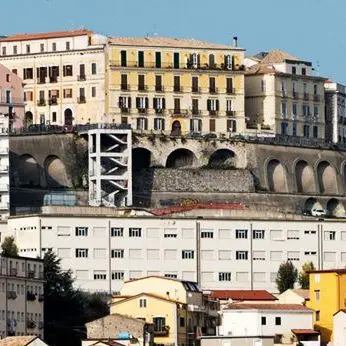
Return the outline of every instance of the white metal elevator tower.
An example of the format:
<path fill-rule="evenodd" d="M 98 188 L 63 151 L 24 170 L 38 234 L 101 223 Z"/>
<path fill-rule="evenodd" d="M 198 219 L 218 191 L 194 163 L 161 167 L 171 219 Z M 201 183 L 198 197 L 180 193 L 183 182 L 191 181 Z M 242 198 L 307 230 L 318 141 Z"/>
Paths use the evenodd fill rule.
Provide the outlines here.
<path fill-rule="evenodd" d="M 123 207 L 132 205 L 132 139 L 131 130 L 98 128 L 100 129 L 88 130 L 89 159 L 89 205 L 96 206 Z"/>

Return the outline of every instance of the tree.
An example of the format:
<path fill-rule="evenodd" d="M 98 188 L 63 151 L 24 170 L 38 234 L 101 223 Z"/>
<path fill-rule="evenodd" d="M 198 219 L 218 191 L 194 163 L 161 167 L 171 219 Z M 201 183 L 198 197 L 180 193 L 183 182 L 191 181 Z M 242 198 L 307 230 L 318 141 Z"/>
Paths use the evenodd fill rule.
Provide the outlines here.
<path fill-rule="evenodd" d="M 284 292 L 288 289 L 290 289 L 294 288 L 294 285 L 297 280 L 298 275 L 298 271 L 294 266 L 291 261 L 288 261 L 281 264 L 278 271 L 276 281 L 277 287 L 280 293 Z"/>
<path fill-rule="evenodd" d="M 71 271 L 63 271 L 61 267 L 61 259 L 56 256 L 54 252 L 47 251 L 44 257 L 45 299 L 44 303 L 45 325 L 45 340 L 48 344 L 58 346 L 68 345 L 75 346 L 80 345 L 80 340 L 86 337 L 85 323 L 90 321 L 107 315 L 109 311 L 105 295 L 87 293 L 76 290 L 73 286 L 73 279 Z"/>
<path fill-rule="evenodd" d="M 15 240 L 13 236 L 8 236 L 10 237 L 5 237 L 5 238 L 1 246 L 2 251 L 1 254 L 2 256 L 7 257 L 18 257 L 18 248 L 16 244 L 15 245 Z"/>
<path fill-rule="evenodd" d="M 306 272 L 315 270 L 315 268 L 313 262 L 307 262 L 302 266 L 302 270 L 299 274 L 298 282 L 299 282 L 301 288 L 304 289 L 309 289 L 309 274 Z"/>

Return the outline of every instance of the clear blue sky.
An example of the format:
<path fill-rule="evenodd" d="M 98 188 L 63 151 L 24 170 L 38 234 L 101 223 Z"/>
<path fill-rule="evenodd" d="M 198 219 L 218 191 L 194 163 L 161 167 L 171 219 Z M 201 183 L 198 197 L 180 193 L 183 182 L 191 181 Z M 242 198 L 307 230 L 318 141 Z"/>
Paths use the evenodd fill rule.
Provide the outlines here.
<path fill-rule="evenodd" d="M 231 44 L 233 35 L 239 36 L 239 45 L 247 49 L 247 55 L 261 51 L 276 48 L 282 49 L 304 60 L 312 61 L 315 66 L 319 63 L 320 74 L 336 81 L 346 83 L 345 61 L 346 49 L 346 0 L 292 0 L 288 1 L 278 0 L 182 0 L 8 0 L 1 3 L 1 21 L 0 34 L 10 34 L 24 32 L 37 32 L 72 29 L 83 26 L 100 33 L 111 36 L 142 36 L 155 33 L 161 36 L 185 37 L 212 41 L 225 44 Z"/>

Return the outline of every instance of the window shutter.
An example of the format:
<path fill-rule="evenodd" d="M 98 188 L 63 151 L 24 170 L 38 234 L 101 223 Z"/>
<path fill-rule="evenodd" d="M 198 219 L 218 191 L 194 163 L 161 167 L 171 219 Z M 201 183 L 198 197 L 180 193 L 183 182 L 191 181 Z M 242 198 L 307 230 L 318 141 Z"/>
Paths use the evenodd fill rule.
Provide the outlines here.
<path fill-rule="evenodd" d="M 135 119 L 137 120 L 137 129 L 140 129 L 140 119 L 139 118 Z"/>
<path fill-rule="evenodd" d="M 210 111 L 211 109 L 211 101 L 209 98 L 207 101 L 207 110 Z"/>
<path fill-rule="evenodd" d="M 237 132 L 237 122 L 235 121 L 233 121 L 233 132 Z"/>
<path fill-rule="evenodd" d="M 128 97 L 127 100 L 128 107 L 131 108 L 131 97 Z"/>
<path fill-rule="evenodd" d="M 148 120 L 146 117 L 144 120 L 145 128 L 146 131 L 148 128 Z"/>
<path fill-rule="evenodd" d="M 165 109 L 166 108 L 165 99 L 164 97 L 162 100 L 162 109 Z"/>
<path fill-rule="evenodd" d="M 202 130 L 202 122 L 199 118 L 198 123 L 198 131 L 201 132 Z"/>
<path fill-rule="evenodd" d="M 216 111 L 219 111 L 219 100 L 216 100 Z"/>
<path fill-rule="evenodd" d="M 140 107 L 140 98 L 138 97 L 136 97 L 136 108 L 139 109 Z"/>
<path fill-rule="evenodd" d="M 157 98 L 154 98 L 153 101 L 153 108 L 156 109 L 157 109 Z"/>
<path fill-rule="evenodd" d="M 163 132 L 165 129 L 165 121 L 166 120 L 162 119 L 162 124 L 161 124 Z"/>
<path fill-rule="evenodd" d="M 149 99 L 147 96 L 145 99 L 145 108 L 149 108 Z"/>
<path fill-rule="evenodd" d="M 49 67 L 49 76 L 52 77 L 52 67 Z"/>
<path fill-rule="evenodd" d="M 122 109 L 122 97 L 119 97 L 118 105 L 120 109 L 121 107 Z"/>
<path fill-rule="evenodd" d="M 40 78 L 40 70 L 41 69 L 37 68 L 37 78 Z"/>
<path fill-rule="evenodd" d="M 200 65 L 200 54 L 197 54 L 197 64 L 199 68 Z"/>

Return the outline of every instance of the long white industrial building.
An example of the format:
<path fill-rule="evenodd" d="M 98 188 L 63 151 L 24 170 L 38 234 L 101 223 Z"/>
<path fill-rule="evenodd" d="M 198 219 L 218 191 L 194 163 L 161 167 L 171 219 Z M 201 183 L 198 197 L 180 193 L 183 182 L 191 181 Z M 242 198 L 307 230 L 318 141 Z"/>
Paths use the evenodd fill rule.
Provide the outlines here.
<path fill-rule="evenodd" d="M 49 208 L 38 215 L 18 216 L 9 218 L 7 233 L 15 236 L 21 255 L 28 257 L 42 256 L 49 248 L 55 251 L 62 259 L 64 269 L 72 269 L 76 279 L 75 285 L 84 290 L 116 292 L 122 287 L 123 281 L 149 275 L 160 275 L 198 282 L 203 289 L 265 289 L 276 293 L 275 277 L 280 263 L 290 259 L 299 270 L 305 262 L 312 261 L 318 269 L 344 267 L 346 263 L 346 223 L 342 220 L 328 219 L 320 220 L 309 217 L 293 216 L 288 217 L 254 218 L 247 216 L 228 216 L 220 217 L 215 210 L 212 216 L 197 217 L 193 215 L 167 216 L 156 216 L 144 211 L 128 211 L 115 213 L 106 208 L 76 207 Z"/>

